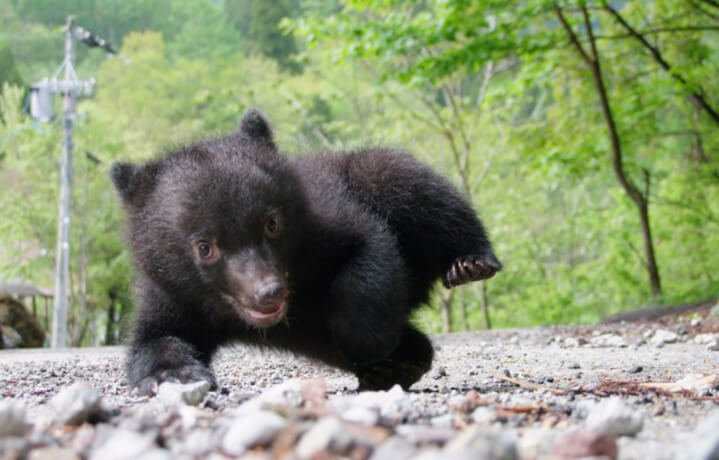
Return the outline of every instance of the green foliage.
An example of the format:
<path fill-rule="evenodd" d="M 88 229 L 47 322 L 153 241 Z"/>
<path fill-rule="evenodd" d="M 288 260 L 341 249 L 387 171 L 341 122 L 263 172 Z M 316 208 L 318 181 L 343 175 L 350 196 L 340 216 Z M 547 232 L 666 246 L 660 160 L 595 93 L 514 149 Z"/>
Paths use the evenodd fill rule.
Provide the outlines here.
<path fill-rule="evenodd" d="M 293 36 L 282 32 L 279 26 L 280 22 L 285 18 L 294 16 L 299 10 L 299 0 L 278 0 L 269 2 L 260 0 L 227 0 L 224 7 L 226 12 L 249 43 L 249 52 L 258 52 L 277 61 L 281 69 L 294 73 L 302 73 L 302 65 L 293 58 L 298 52 L 297 45 Z"/>
<path fill-rule="evenodd" d="M 0 41 L 0 87 L 4 83 L 8 83 L 18 85 L 22 83 L 22 80 L 18 71 L 11 51 L 7 43 L 3 41 Z"/>

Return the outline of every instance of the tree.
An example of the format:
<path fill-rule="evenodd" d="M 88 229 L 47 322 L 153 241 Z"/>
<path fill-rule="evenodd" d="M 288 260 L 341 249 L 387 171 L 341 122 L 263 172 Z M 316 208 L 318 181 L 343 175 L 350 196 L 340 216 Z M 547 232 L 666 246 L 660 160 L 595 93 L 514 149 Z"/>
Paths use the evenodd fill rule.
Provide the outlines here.
<path fill-rule="evenodd" d="M 250 42 L 250 51 L 258 52 L 277 61 L 281 68 L 292 73 L 301 73 L 302 65 L 293 58 L 299 52 L 293 36 L 282 32 L 279 26 L 281 21 L 285 18 L 295 16 L 299 11 L 299 2 L 295 0 L 280 0 L 271 2 L 258 0 L 230 0 L 225 3 L 225 11 L 240 31 Z"/>

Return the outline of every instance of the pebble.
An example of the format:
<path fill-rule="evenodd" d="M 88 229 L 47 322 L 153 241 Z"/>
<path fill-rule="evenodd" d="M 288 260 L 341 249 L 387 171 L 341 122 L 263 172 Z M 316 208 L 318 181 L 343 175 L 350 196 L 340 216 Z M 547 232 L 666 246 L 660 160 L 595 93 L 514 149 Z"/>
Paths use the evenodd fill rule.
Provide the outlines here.
<path fill-rule="evenodd" d="M 340 416 L 344 421 L 357 423 L 365 425 L 375 425 L 379 422 L 380 418 L 379 412 L 366 407 L 355 407 L 341 413 Z"/>
<path fill-rule="evenodd" d="M 235 417 L 222 440 L 222 449 L 228 453 L 235 455 L 239 455 L 251 447 L 269 442 L 287 423 L 285 419 L 275 413 L 266 411 L 257 411 L 253 413 L 247 413 Z"/>
<path fill-rule="evenodd" d="M 166 406 L 176 406 L 184 404 L 194 406 L 200 404 L 208 393 L 210 388 L 210 383 L 204 380 L 185 384 L 172 382 L 163 382 L 159 387 L 157 394 L 158 399 Z"/>
<path fill-rule="evenodd" d="M 480 424 L 489 424 L 495 419 L 496 415 L 496 410 L 486 406 L 482 406 L 477 408 L 472 412 L 471 417 L 474 422 Z"/>
<path fill-rule="evenodd" d="M 401 425 L 396 428 L 397 435 L 398 434 L 414 445 L 427 444 L 444 444 L 456 434 L 454 429 L 443 427 L 434 427 L 423 425 Z"/>
<path fill-rule="evenodd" d="M 581 337 L 567 337 L 561 342 L 564 347 L 569 348 L 574 348 L 587 344 L 587 340 Z"/>
<path fill-rule="evenodd" d="M 619 336 L 615 334 L 607 333 L 609 334 L 604 334 L 591 338 L 589 343 L 596 348 L 604 348 L 627 347 L 628 343 L 624 338 Z"/>
<path fill-rule="evenodd" d="M 100 443 L 90 452 L 89 460 L 130 460 L 142 458 L 146 458 L 145 455 L 151 455 L 153 459 L 158 458 L 163 454 L 154 452 L 157 448 L 154 441 L 155 437 L 154 433 L 143 434 L 123 429 L 117 429 L 107 428 L 99 435 Z M 169 458 L 169 451 L 166 456 L 161 458 Z"/>
<path fill-rule="evenodd" d="M 402 409 L 408 405 L 408 396 L 398 384 L 387 391 L 367 391 L 352 395 L 339 396 L 332 398 L 329 402 L 329 407 L 337 413 L 344 413 L 353 409 L 362 408 L 378 412 L 380 416 L 388 417 L 402 411 Z"/>
<path fill-rule="evenodd" d="M 554 447 L 554 455 L 562 459 L 575 459 L 589 457 L 606 457 L 612 460 L 616 460 L 618 453 L 618 449 L 616 440 L 613 436 L 603 433 L 591 431 L 573 430 L 559 438 Z"/>
<path fill-rule="evenodd" d="M 206 429 L 196 429 L 191 431 L 190 431 L 182 446 L 184 451 L 185 452 L 193 456 L 201 456 L 212 450 L 215 436 L 212 430 Z"/>
<path fill-rule="evenodd" d="M 346 431 L 340 421 L 334 417 L 326 417 L 319 420 L 300 440 L 296 448 L 296 454 L 301 458 L 310 458 L 327 449 L 342 451 L 349 447 L 352 440 L 350 435 Z"/>
<path fill-rule="evenodd" d="M 439 366 L 435 371 L 432 376 L 433 379 L 438 380 L 448 375 L 445 367 L 443 366 Z"/>
<path fill-rule="evenodd" d="M 374 450 L 372 455 L 369 460 L 408 460 L 413 459 L 417 456 L 416 449 L 405 439 L 401 437 L 393 437 L 381 444 Z"/>
<path fill-rule="evenodd" d="M 443 453 L 464 453 L 469 454 L 469 458 L 492 460 L 516 460 L 518 457 L 515 438 L 504 432 L 486 429 L 476 425 L 472 425 L 465 429 L 447 443 L 443 449 Z"/>
<path fill-rule="evenodd" d="M 669 344 L 677 342 L 679 336 L 674 332 L 663 329 L 657 329 L 651 337 L 650 342 L 654 345 L 660 347 L 665 344 Z"/>
<path fill-rule="evenodd" d="M 66 448 L 46 447 L 32 450 L 27 457 L 27 460 L 80 460 L 81 458 L 74 450 Z"/>
<path fill-rule="evenodd" d="M 303 382 L 299 379 L 289 379 L 289 380 L 271 387 L 263 392 L 258 396 L 248 400 L 232 411 L 237 414 L 250 413 L 254 413 L 268 406 L 282 406 L 295 408 L 300 407 L 304 400 L 303 393 Z"/>
<path fill-rule="evenodd" d="M 634 365 L 627 371 L 628 373 L 633 374 L 639 373 L 643 371 L 643 366 L 639 365 Z"/>
<path fill-rule="evenodd" d="M 626 406 L 620 397 L 610 397 L 597 404 L 590 410 L 586 420 L 586 424 L 587 428 L 616 437 L 623 436 L 634 436 L 643 429 L 643 416 L 637 411 Z"/>
<path fill-rule="evenodd" d="M 78 382 L 69 386 L 63 388 L 51 399 L 50 404 L 57 416 L 58 421 L 66 425 L 80 425 L 86 422 L 91 423 L 95 423 L 108 420 L 110 415 L 108 410 L 104 407 L 101 394 L 86 382 Z"/>
<path fill-rule="evenodd" d="M 25 406 L 21 401 L 10 399 L 8 400 L 0 400 L 0 438 L 15 436 L 22 436 L 25 432 L 28 426 L 26 419 L 26 411 Z"/>
<path fill-rule="evenodd" d="M 704 333 L 702 334 L 697 334 L 694 338 L 694 342 L 698 344 L 710 344 L 714 342 L 718 339 L 719 339 L 719 335 L 713 334 Z"/>
<path fill-rule="evenodd" d="M 451 428 L 453 424 L 454 415 L 450 413 L 445 414 L 434 417 L 430 420 L 430 425 L 437 427 L 442 427 Z"/>
<path fill-rule="evenodd" d="M 709 351 L 719 351 L 719 339 L 718 339 L 713 343 L 711 343 L 705 348 Z"/>
<path fill-rule="evenodd" d="M 689 441 L 683 444 L 675 454 L 677 458 L 682 458 L 686 460 L 715 460 L 719 459 L 719 410 L 716 410 L 701 422 Z"/>

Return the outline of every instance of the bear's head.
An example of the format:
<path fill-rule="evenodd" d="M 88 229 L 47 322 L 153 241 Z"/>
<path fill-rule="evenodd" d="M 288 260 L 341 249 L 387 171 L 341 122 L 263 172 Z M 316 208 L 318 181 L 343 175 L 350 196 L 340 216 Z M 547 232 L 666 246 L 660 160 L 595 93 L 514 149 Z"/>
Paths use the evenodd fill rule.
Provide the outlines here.
<path fill-rule="evenodd" d="M 277 324 L 286 316 L 290 294 L 290 273 L 294 254 L 305 230 L 306 206 L 302 188 L 284 156 L 279 153 L 273 141 L 270 127 L 260 113 L 254 110 L 246 113 L 237 132 L 225 137 L 203 141 L 175 151 L 160 159 L 141 165 L 117 163 L 112 166 L 111 176 L 128 213 L 129 238 L 136 264 L 149 280 L 177 302 L 206 304 L 216 315 L 235 315 L 252 327 L 267 327 Z"/>

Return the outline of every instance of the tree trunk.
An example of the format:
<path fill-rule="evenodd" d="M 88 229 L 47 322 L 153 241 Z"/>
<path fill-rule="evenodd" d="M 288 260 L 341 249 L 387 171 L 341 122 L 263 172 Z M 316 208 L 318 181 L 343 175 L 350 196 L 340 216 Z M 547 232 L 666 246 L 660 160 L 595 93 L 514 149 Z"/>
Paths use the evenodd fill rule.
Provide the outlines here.
<path fill-rule="evenodd" d="M 622 147 L 602 74 L 598 51 L 596 47 L 591 21 L 586 6 L 581 7 L 591 49 L 591 55 L 586 51 L 564 16 L 562 9 L 555 4 L 555 12 L 574 46 L 590 69 L 601 104 L 602 110 L 608 129 L 612 150 L 612 163 L 615 174 L 621 186 L 634 203 L 639 215 L 644 243 L 645 255 L 651 293 L 655 297 L 661 295 L 661 284 L 650 227 L 648 191 L 649 179 L 647 173 L 647 190 L 644 195 L 628 177 L 624 169 Z"/>
<path fill-rule="evenodd" d="M 488 280 L 482 280 L 481 283 L 481 300 L 482 310 L 484 318 L 486 330 L 490 330 L 492 328 L 489 311 L 489 302 L 488 297 L 487 284 Z"/>
<path fill-rule="evenodd" d="M 649 208 L 648 203 L 645 199 L 641 204 L 637 204 L 639 211 L 643 239 L 644 243 L 646 258 L 646 266 L 648 273 L 651 293 L 653 297 L 661 296 L 661 282 L 655 257 L 655 253 L 649 219 Z"/>
<path fill-rule="evenodd" d="M 453 321 L 451 307 L 452 302 L 454 295 L 454 290 L 450 290 L 442 294 L 440 303 L 442 313 L 443 327 L 443 332 L 447 333 L 453 331 Z"/>
<path fill-rule="evenodd" d="M 115 344 L 114 330 L 115 320 L 116 299 L 114 294 L 111 292 L 109 296 L 110 300 L 110 305 L 107 312 L 107 320 L 105 334 L 105 341 L 104 345 L 110 345 Z"/>

